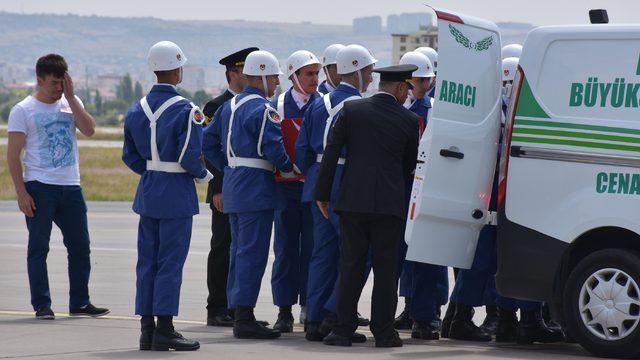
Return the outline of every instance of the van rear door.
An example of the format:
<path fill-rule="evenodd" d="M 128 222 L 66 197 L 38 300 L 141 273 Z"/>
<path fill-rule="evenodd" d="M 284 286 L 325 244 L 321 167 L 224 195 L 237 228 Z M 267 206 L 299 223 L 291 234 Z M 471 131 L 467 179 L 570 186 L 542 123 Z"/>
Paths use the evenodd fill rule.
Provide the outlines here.
<path fill-rule="evenodd" d="M 407 260 L 469 269 L 473 261 L 478 235 L 486 221 L 494 174 L 501 123 L 501 41 L 498 28 L 493 22 L 434 8 L 438 19 L 438 37 L 439 55 L 436 93 L 430 121 L 420 144 L 417 167 L 411 197 L 405 237 L 408 244 Z"/>

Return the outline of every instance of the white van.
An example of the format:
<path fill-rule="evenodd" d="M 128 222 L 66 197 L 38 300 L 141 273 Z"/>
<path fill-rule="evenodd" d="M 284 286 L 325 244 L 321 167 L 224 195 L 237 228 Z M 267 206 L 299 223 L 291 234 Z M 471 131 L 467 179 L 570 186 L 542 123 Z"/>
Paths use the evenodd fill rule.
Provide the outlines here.
<path fill-rule="evenodd" d="M 487 209 L 498 143 L 500 120 L 494 113 L 497 99 L 483 93 L 499 97 L 498 83 L 493 74 L 480 75 L 468 70 L 477 60 L 482 64 L 499 60 L 491 51 L 474 52 L 472 62 L 450 50 L 458 40 L 448 34 L 449 25 L 455 26 L 463 33 L 494 31 L 493 27 L 458 14 L 437 12 L 439 21 L 439 60 L 438 85 L 432 117 L 421 143 L 420 158 L 423 162 L 416 173 L 406 237 L 409 244 L 408 259 L 451 266 L 470 267 L 479 231 L 484 224 L 498 221 L 498 270 L 496 282 L 499 293 L 509 297 L 547 302 L 567 333 L 588 350 L 599 356 L 630 358 L 640 355 L 640 25 L 612 25 L 608 24 L 540 27 L 531 31 L 526 38 L 507 113 L 500 163 L 498 214 L 490 214 Z M 464 75 L 477 94 L 474 116 L 467 116 L 463 104 L 454 109 L 442 94 L 444 83 Z M 495 72 L 481 64 L 478 71 Z"/>

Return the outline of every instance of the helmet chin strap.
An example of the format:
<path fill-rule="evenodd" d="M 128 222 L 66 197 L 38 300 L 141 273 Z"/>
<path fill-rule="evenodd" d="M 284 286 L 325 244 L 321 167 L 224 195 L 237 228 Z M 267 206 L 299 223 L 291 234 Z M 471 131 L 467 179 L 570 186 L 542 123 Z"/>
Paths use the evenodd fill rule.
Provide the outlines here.
<path fill-rule="evenodd" d="M 268 85 L 265 74 L 264 76 L 263 74 L 261 77 L 263 85 L 264 90 L 264 94 L 265 98 L 268 98 L 269 96 L 268 91 Z"/>
<path fill-rule="evenodd" d="M 294 73 L 292 75 L 295 85 L 297 85 L 299 92 L 300 92 L 304 95 L 307 96 L 309 95 L 303 88 L 300 84 L 297 76 L 294 71 Z"/>
<path fill-rule="evenodd" d="M 326 78 L 327 82 L 332 86 L 330 87 L 336 88 L 336 86 L 333 82 L 326 67 L 323 67 L 323 70 L 326 76 Z"/>
<path fill-rule="evenodd" d="M 364 87 L 364 82 L 362 77 L 362 73 L 361 70 L 357 70 L 359 85 L 359 90 L 361 93 L 364 92 L 363 85 Z"/>

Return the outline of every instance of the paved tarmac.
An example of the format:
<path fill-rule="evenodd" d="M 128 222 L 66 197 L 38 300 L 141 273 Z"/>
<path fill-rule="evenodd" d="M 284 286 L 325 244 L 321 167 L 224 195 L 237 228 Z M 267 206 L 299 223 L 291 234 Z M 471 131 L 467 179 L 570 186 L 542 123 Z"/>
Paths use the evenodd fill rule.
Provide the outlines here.
<path fill-rule="evenodd" d="M 129 203 L 89 203 L 89 222 L 92 245 L 92 271 L 90 285 L 91 300 L 96 305 L 109 307 L 112 314 L 100 319 L 66 317 L 68 285 L 65 250 L 59 230 L 54 226 L 48 263 L 53 308 L 58 318 L 54 321 L 35 321 L 29 302 L 29 290 L 26 269 L 26 245 L 27 233 L 24 219 L 14 202 L 0 202 L 0 358 L 105 359 L 254 359 L 337 359 L 365 357 L 369 359 L 550 359 L 583 359 L 589 355 L 576 344 L 564 344 L 525 346 L 462 342 L 449 340 L 421 341 L 411 339 L 408 332 L 400 333 L 405 341 L 404 348 L 376 349 L 370 332 L 365 328 L 358 329 L 369 337 L 368 343 L 355 345 L 351 348 L 335 348 L 305 341 L 300 325 L 294 332 L 274 341 L 234 340 L 230 328 L 205 327 L 206 277 L 206 265 L 210 235 L 210 212 L 206 206 L 201 207 L 201 214 L 195 217 L 191 251 L 185 267 L 179 318 L 175 321 L 177 329 L 187 336 L 199 340 L 202 346 L 200 351 L 193 353 L 176 353 L 141 352 L 136 349 L 139 332 L 137 319 L 134 314 L 137 217 L 131 212 Z M 271 255 L 256 309 L 257 317 L 274 323 L 278 311 L 272 304 L 270 284 Z M 364 289 L 359 308 L 364 315 L 369 315 L 372 278 Z M 476 323 L 484 317 L 483 309 L 477 309 Z M 294 313 L 296 320 L 299 310 L 296 306 Z"/>

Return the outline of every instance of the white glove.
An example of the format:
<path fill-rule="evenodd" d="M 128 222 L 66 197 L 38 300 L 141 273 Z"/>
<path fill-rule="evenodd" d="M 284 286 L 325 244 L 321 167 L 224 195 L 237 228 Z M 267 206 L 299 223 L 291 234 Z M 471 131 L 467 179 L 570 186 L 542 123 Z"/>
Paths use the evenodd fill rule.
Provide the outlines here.
<path fill-rule="evenodd" d="M 205 170 L 207 171 L 207 173 L 204 178 L 195 178 L 195 181 L 198 183 L 207 183 L 211 180 L 212 180 L 214 176 L 213 175 L 209 170 Z"/>

